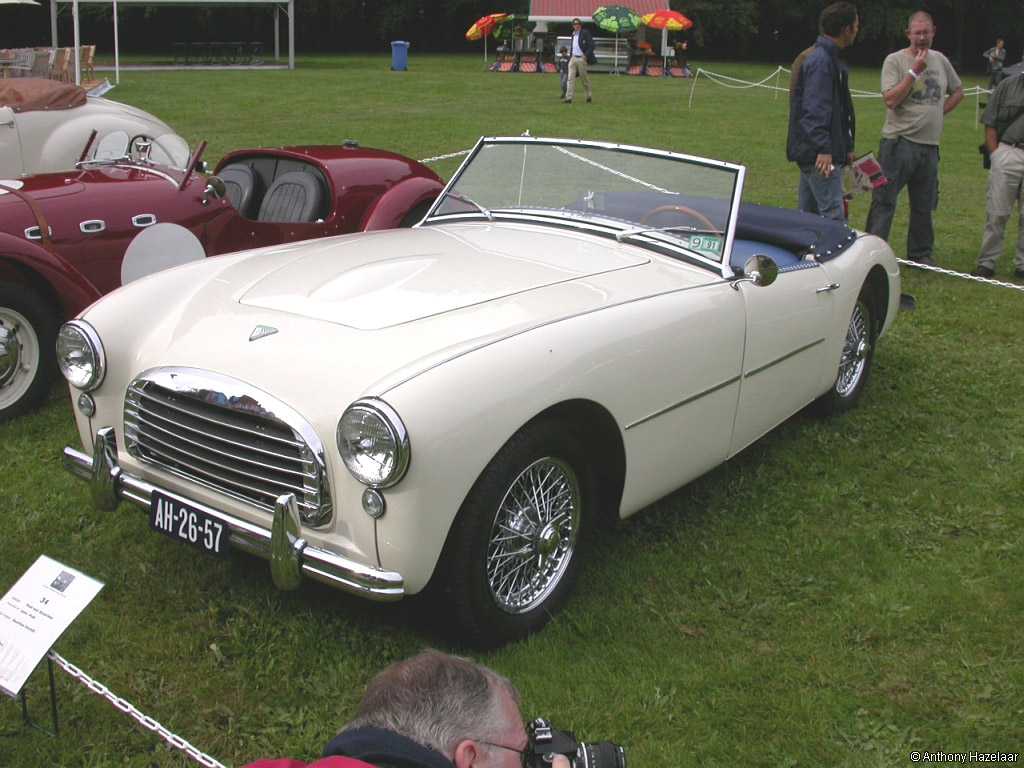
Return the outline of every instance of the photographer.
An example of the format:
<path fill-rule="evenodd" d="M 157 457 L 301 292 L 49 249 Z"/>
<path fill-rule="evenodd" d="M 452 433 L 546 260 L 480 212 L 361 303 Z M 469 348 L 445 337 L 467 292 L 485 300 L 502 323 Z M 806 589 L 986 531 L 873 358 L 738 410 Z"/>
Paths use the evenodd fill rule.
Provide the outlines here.
<path fill-rule="evenodd" d="M 604 750 L 612 757 L 608 768 L 626 767 L 622 749 L 607 742 L 590 745 L 577 745 L 572 735 L 549 728 L 544 721 L 534 721 L 528 732 L 519 710 L 519 695 L 509 680 L 489 669 L 466 659 L 428 649 L 408 659 L 391 664 L 371 680 L 354 717 L 324 749 L 324 757 L 307 768 L 515 768 L 539 765 L 567 768 L 574 766 L 567 754 L 579 749 Z M 302 768 L 303 762 L 265 760 L 250 764 L 247 768 Z M 550 757 L 547 753 L 563 752 Z"/>
<path fill-rule="evenodd" d="M 986 131 L 985 147 L 988 151 L 991 165 L 987 196 L 987 218 L 976 268 L 971 274 L 985 278 L 995 277 L 998 258 L 1002 257 L 1006 224 L 1012 213 L 1014 205 L 1024 203 L 1024 121 L 1024 75 L 1017 75 L 1002 81 L 990 99 L 982 118 Z M 1024 280 L 1024 209 L 1022 209 L 1016 252 L 1015 277 Z"/>

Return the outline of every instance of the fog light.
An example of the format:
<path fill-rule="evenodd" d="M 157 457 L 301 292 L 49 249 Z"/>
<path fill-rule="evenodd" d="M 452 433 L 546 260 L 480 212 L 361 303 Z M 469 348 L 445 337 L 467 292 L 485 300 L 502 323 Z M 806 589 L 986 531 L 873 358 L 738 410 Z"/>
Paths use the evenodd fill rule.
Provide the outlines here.
<path fill-rule="evenodd" d="M 77 403 L 78 408 L 82 414 L 88 418 L 91 418 L 95 413 L 96 408 L 94 400 L 89 394 L 83 392 L 78 396 Z"/>
<path fill-rule="evenodd" d="M 381 493 L 377 489 L 367 488 L 362 495 L 362 505 L 365 512 L 372 518 L 376 519 L 381 517 L 385 512 L 385 501 Z"/>

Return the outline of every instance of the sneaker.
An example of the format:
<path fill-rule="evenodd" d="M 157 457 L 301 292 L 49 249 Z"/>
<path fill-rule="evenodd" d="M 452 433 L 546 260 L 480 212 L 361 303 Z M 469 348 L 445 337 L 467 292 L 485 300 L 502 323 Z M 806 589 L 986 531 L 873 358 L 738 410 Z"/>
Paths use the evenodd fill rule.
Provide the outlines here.
<path fill-rule="evenodd" d="M 565 99 L 564 98 L 563 103 L 568 104 L 572 104 L 574 100 L 570 99 Z"/>
<path fill-rule="evenodd" d="M 993 278 L 995 275 L 995 271 L 989 267 L 979 265 L 976 269 L 972 270 L 970 274 L 973 276 L 989 279 Z"/>
<path fill-rule="evenodd" d="M 586 99 L 587 104 L 592 102 L 592 99 L 589 95 Z"/>
<path fill-rule="evenodd" d="M 914 263 L 929 267 L 936 267 L 938 266 L 934 259 L 930 256 L 924 256 L 920 257 L 911 259 Z"/>

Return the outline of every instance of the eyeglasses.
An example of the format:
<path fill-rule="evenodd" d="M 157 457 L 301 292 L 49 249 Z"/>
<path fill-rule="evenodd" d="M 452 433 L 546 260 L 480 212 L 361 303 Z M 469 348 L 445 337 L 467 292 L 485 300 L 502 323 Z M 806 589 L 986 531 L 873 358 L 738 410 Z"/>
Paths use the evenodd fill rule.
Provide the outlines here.
<path fill-rule="evenodd" d="M 480 739 L 475 739 L 475 741 L 488 746 L 502 749 L 518 753 L 520 756 L 520 763 L 523 768 L 529 768 L 528 756 L 528 752 L 524 750 Z"/>

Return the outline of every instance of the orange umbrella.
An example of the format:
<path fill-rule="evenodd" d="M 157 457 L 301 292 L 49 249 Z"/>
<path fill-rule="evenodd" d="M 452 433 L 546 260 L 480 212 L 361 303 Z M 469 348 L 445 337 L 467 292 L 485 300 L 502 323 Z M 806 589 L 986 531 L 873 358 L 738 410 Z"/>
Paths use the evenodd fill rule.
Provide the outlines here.
<path fill-rule="evenodd" d="M 496 25 L 510 18 L 510 14 L 506 13 L 492 13 L 480 18 L 469 28 L 465 34 L 466 40 L 473 40 L 484 39 L 484 61 L 487 62 L 487 38 Z"/>
<path fill-rule="evenodd" d="M 645 25 L 655 29 L 665 29 L 671 31 L 683 31 L 693 27 L 693 22 L 688 17 L 676 11 L 666 9 L 643 15 L 642 20 Z"/>

